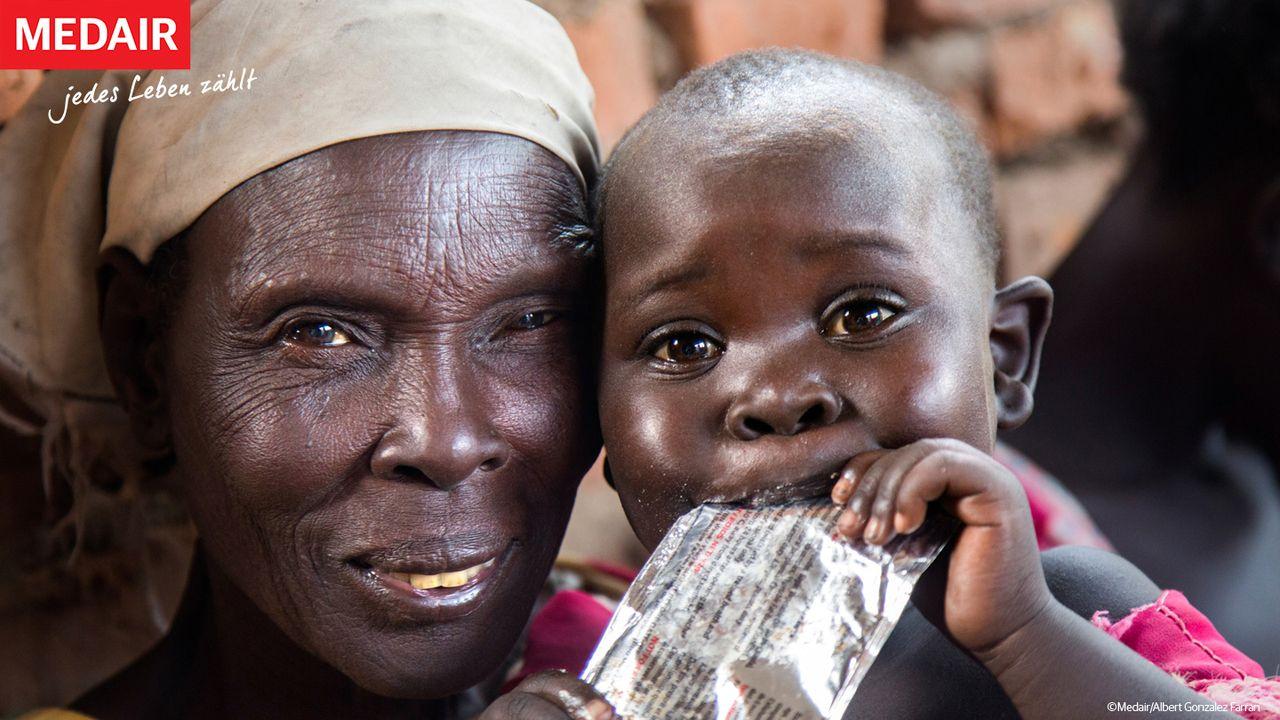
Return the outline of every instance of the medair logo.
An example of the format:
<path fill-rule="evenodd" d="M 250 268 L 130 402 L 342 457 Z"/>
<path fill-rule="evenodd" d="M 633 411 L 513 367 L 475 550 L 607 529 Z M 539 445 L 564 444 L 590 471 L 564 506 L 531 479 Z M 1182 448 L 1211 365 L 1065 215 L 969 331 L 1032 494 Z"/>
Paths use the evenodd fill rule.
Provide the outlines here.
<path fill-rule="evenodd" d="M 187 69 L 190 65 L 190 8 L 187 0 L 119 0 L 112 2 L 97 0 L 4 0 L 0 5 L 0 69 Z"/>

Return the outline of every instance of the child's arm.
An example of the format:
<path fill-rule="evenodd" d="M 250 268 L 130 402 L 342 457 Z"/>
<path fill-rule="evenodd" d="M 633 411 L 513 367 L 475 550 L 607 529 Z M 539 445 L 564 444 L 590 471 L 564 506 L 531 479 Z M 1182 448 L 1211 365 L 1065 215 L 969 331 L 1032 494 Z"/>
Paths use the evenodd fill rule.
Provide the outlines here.
<path fill-rule="evenodd" d="M 1161 670 L 1056 601 L 1037 619 L 1025 625 L 998 646 L 974 654 L 993 674 L 1024 718 L 1064 718 L 1107 715 L 1117 709 L 1108 703 L 1118 702 L 1141 703 L 1163 702 L 1172 708 L 1168 711 L 1141 713 L 1163 717 L 1236 717 L 1232 714 L 1194 710 L 1212 706 L 1212 702 L 1180 684 Z"/>
<path fill-rule="evenodd" d="M 852 459 L 831 491 L 835 502 L 849 505 L 837 523 L 843 535 L 883 544 L 895 534 L 914 531 L 924 520 L 928 502 L 937 501 L 964 523 L 949 556 L 944 596 L 932 621 L 990 670 L 1025 719 L 1107 716 L 1109 702 L 1162 702 L 1169 706 L 1204 706 L 1207 701 L 1081 618 L 1054 599 L 1046 585 L 1026 497 L 1014 476 L 989 456 L 961 442 L 952 440 L 923 440 L 896 450 L 868 452 Z M 1231 717 L 1228 713 L 1190 712 L 1161 715 L 1173 717 Z"/>

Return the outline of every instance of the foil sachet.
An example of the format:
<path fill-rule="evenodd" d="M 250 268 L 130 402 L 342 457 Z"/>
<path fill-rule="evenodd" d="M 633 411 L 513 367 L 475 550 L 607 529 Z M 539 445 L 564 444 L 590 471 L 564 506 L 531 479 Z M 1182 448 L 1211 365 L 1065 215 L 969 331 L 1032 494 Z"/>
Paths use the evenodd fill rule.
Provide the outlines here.
<path fill-rule="evenodd" d="M 623 598 L 582 675 L 629 720 L 804 720 L 843 717 L 859 684 L 906 606 L 915 584 L 958 526 L 950 517 L 932 515 L 920 530 L 879 547 L 837 536 L 834 525 L 841 509 L 825 498 L 771 507 L 711 504 L 700 506 L 681 517 L 656 549 Z"/>

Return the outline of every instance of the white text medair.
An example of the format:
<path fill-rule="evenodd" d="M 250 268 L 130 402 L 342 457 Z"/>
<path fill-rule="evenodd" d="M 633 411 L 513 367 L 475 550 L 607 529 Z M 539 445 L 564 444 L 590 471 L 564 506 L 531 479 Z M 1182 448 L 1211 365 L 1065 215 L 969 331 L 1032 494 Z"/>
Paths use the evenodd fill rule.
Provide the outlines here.
<path fill-rule="evenodd" d="M 112 25 L 98 18 L 33 18 L 17 17 L 16 22 L 17 51 L 24 51 L 142 51 L 161 50 L 178 51 L 173 38 L 178 26 L 172 18 L 118 18 Z"/>

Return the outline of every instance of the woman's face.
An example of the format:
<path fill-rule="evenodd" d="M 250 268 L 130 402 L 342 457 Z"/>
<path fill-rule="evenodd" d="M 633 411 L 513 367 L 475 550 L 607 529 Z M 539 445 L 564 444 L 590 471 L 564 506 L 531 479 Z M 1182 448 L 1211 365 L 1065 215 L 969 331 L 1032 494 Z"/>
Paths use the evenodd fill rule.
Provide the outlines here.
<path fill-rule="evenodd" d="M 223 198 L 193 226 L 187 237 L 183 290 L 173 302 L 162 358 L 178 475 L 212 565 L 298 644 L 373 692 L 400 697 L 436 697 L 459 691 L 493 672 L 514 645 L 558 549 L 579 480 L 600 448 L 594 408 L 587 299 L 593 266 L 571 242 L 573 224 L 586 221 L 578 181 L 562 161 L 528 140 L 479 132 L 428 132 L 363 139 L 326 148 L 254 177 Z"/>

